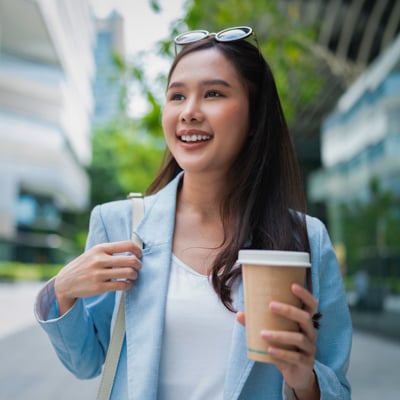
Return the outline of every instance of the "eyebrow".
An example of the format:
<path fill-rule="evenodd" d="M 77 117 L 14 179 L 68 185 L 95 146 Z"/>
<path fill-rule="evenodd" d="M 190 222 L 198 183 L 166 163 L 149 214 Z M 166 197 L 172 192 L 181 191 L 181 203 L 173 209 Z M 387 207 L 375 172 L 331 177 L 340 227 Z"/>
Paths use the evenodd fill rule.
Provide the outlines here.
<path fill-rule="evenodd" d="M 220 79 L 209 79 L 211 80 L 206 80 L 201 82 L 201 86 L 207 87 L 208 86 L 222 86 L 230 88 L 232 87 L 227 81 Z M 184 87 L 187 85 L 185 83 L 177 81 L 178 82 L 172 82 L 168 87 L 168 89 L 175 88 L 179 88 Z"/>

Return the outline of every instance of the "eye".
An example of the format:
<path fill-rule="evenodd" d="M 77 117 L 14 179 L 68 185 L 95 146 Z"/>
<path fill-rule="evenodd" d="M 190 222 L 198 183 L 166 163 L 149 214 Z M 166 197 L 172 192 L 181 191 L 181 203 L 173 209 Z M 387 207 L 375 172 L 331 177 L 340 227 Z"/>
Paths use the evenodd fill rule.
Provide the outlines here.
<path fill-rule="evenodd" d="M 206 92 L 206 97 L 205 95 L 206 99 L 208 97 L 223 97 L 223 94 L 220 92 L 216 90 L 210 90 Z"/>
<path fill-rule="evenodd" d="M 185 98 L 183 94 L 179 93 L 173 93 L 168 96 L 168 98 L 169 100 L 174 101 L 180 101 L 185 99 L 183 98 Z"/>

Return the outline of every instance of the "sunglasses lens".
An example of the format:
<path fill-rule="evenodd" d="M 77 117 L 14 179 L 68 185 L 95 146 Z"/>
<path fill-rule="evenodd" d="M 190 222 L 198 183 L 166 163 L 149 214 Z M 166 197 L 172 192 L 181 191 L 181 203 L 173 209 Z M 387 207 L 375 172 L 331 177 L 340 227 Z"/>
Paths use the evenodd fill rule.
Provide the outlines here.
<path fill-rule="evenodd" d="M 198 41 L 208 36 L 209 35 L 208 31 L 202 30 L 194 30 L 196 31 L 191 31 L 178 35 L 174 40 L 176 44 L 181 45 L 182 45 Z"/>
<path fill-rule="evenodd" d="M 184 45 L 196 42 L 211 36 L 215 37 L 215 40 L 219 42 L 228 42 L 235 41 L 246 38 L 253 34 L 252 28 L 245 26 L 238 26 L 223 30 L 217 33 L 210 33 L 205 30 L 195 30 L 183 33 L 174 38 L 175 48 L 175 56 L 178 52 L 177 45 Z M 256 42 L 258 48 L 258 43 L 254 33 L 254 38 Z"/>
<path fill-rule="evenodd" d="M 251 35 L 253 30 L 249 27 L 236 27 L 234 28 L 230 28 L 220 32 L 216 35 L 216 39 L 221 42 L 226 42 L 238 40 L 245 38 Z"/>

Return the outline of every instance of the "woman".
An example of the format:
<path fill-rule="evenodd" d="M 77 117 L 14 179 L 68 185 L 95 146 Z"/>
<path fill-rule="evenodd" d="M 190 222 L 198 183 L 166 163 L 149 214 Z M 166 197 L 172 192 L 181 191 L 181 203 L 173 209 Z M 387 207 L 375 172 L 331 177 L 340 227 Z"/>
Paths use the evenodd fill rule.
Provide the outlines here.
<path fill-rule="evenodd" d="M 252 34 L 250 27 L 237 27 L 215 34 L 199 31 L 179 36 L 175 42 L 182 47 L 171 66 L 162 123 L 168 148 L 163 168 L 152 184 L 145 200 L 145 214 L 136 232 L 144 242 L 143 253 L 130 240 L 131 205 L 129 201 L 114 202 L 96 207 L 92 212 L 86 252 L 66 266 L 39 294 L 36 307 L 37 318 L 50 337 L 58 355 L 67 368 L 80 378 L 89 378 L 100 374 L 109 342 L 111 322 L 119 295 L 114 291 L 125 291 L 126 315 L 126 341 L 123 346 L 112 394 L 112 399 L 282 399 L 350 399 L 350 388 L 346 378 L 351 342 L 351 324 L 338 265 L 324 226 L 314 218 L 306 217 L 299 170 L 272 73 L 257 47 L 244 39 Z M 295 345 L 296 351 L 283 350 L 278 346 L 269 349 L 275 360 L 274 364 L 260 363 L 247 359 L 244 322 L 241 272 L 235 262 L 240 248 L 278 249 L 310 252 L 312 261 L 311 282 L 304 288 L 294 284 L 292 290 L 305 306 L 301 309 L 280 303 L 270 304 L 272 311 L 298 323 L 299 333 L 261 331 L 260 335 L 277 343 Z M 314 329 L 312 317 L 317 311 L 323 314 L 320 331 Z"/>

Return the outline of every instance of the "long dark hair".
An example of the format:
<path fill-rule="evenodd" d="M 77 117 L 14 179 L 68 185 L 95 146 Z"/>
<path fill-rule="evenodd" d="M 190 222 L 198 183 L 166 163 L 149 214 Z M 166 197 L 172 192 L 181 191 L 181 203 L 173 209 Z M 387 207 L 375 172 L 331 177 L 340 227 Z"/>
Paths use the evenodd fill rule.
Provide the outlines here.
<path fill-rule="evenodd" d="M 175 59 L 169 72 L 168 83 L 177 64 L 187 54 L 205 49 L 214 48 L 221 52 L 232 64 L 248 89 L 250 110 L 250 134 L 232 168 L 227 191 L 221 207 L 221 212 L 224 230 L 224 241 L 212 267 L 211 276 L 213 287 L 223 303 L 228 309 L 233 311 L 231 292 L 233 285 L 241 272 L 235 265 L 239 249 L 245 248 L 302 251 L 310 251 L 305 222 L 306 203 L 297 159 L 284 115 L 271 69 L 257 47 L 244 40 L 220 43 L 211 37 L 185 46 Z M 162 188 L 182 170 L 170 152 L 167 149 L 161 170 L 148 189 L 148 193 L 153 193 Z"/>

